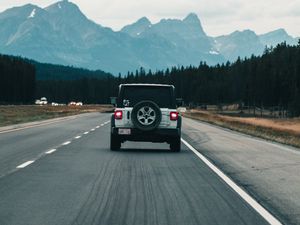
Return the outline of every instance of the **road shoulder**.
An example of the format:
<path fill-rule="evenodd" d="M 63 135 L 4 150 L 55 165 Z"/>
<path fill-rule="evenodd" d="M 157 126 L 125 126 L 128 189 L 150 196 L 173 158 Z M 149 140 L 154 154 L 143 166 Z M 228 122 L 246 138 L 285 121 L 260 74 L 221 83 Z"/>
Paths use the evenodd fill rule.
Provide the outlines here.
<path fill-rule="evenodd" d="M 241 186 L 274 215 L 278 215 L 283 222 L 287 224 L 300 224 L 300 179 L 297 171 L 300 171 L 300 156 L 299 151 L 296 151 L 287 147 L 268 142 L 255 138 L 213 126 L 193 120 L 185 118 L 183 125 L 184 128 L 183 137 L 191 143 L 193 147 L 199 151 L 221 169 L 237 183 Z"/>
<path fill-rule="evenodd" d="M 69 116 L 61 117 L 50 119 L 42 120 L 31 122 L 17 124 L 6 126 L 0 127 L 0 134 L 3 133 L 7 133 L 22 130 L 31 128 L 36 127 L 47 125 L 64 121 L 75 119 L 84 116 L 89 113 L 85 113 L 83 114 L 73 115 Z"/>

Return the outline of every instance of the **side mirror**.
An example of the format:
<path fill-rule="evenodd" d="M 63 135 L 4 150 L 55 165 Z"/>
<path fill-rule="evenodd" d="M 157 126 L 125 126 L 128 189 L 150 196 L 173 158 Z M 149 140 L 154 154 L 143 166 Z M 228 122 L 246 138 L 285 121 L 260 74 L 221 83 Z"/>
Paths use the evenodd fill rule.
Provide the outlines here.
<path fill-rule="evenodd" d="M 177 107 L 180 107 L 184 105 L 184 102 L 182 98 L 176 98 L 176 103 Z"/>
<path fill-rule="evenodd" d="M 116 106 L 117 102 L 117 97 L 110 97 L 110 101 L 113 106 Z"/>

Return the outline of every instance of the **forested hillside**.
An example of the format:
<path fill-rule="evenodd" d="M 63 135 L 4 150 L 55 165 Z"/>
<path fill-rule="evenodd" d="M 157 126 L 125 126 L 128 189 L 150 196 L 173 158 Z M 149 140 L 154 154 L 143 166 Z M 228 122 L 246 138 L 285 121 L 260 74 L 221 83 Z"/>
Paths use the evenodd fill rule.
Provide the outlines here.
<path fill-rule="evenodd" d="M 29 63 L 25 62 L 23 59 L 19 58 L 0 55 L 0 104 L 5 104 L 9 103 L 20 104 L 32 103 L 35 93 L 35 67 Z"/>
<path fill-rule="evenodd" d="M 211 67 L 202 62 L 198 67 L 177 68 L 173 68 L 162 71 L 150 72 L 152 71 L 145 72 L 142 68 L 134 73 L 129 73 L 124 77 L 113 78 L 109 77 L 103 80 L 90 79 L 86 79 L 74 81 L 46 81 L 38 82 L 38 95 L 46 96 L 57 101 L 64 101 L 74 99 L 80 100 L 91 103 L 109 103 L 108 96 L 117 96 L 117 88 L 120 83 L 166 83 L 176 85 L 177 97 L 182 97 L 186 103 L 203 104 L 244 103 L 246 105 L 264 107 L 277 106 L 289 111 L 291 115 L 300 115 L 300 44 L 297 46 L 287 46 L 284 42 L 273 49 L 266 49 L 264 54 L 260 57 L 253 56 L 248 59 L 238 59 L 236 62 L 219 65 Z"/>
<path fill-rule="evenodd" d="M 112 76 L 112 75 L 103 71 L 99 70 L 94 71 L 86 69 L 73 67 L 69 66 L 64 66 L 51 64 L 41 63 L 35 61 L 31 61 L 32 64 L 35 65 L 36 69 L 36 79 L 39 80 L 76 80 L 86 78 L 95 78 L 100 79 L 104 76 Z"/>

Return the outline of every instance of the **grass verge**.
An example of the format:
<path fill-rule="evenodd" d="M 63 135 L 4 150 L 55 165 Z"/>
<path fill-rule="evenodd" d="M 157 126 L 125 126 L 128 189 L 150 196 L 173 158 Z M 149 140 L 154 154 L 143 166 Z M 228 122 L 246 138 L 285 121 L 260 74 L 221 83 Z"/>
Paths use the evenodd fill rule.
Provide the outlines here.
<path fill-rule="evenodd" d="M 191 110 L 186 112 L 184 116 L 190 118 L 206 122 L 226 128 L 236 131 L 251 135 L 257 137 L 276 142 L 289 145 L 300 148 L 300 118 L 288 119 L 274 119 L 252 118 L 246 118 L 227 116 L 222 115 L 212 112 L 205 111 L 199 110 Z"/>
<path fill-rule="evenodd" d="M 108 105 L 94 105 L 72 106 L 48 106 L 26 105 L 20 106 L 0 106 L 0 126 L 6 126 L 16 124 L 36 121 L 55 118 L 69 116 L 83 113 L 94 112 L 105 112 L 112 111 L 112 106 Z"/>

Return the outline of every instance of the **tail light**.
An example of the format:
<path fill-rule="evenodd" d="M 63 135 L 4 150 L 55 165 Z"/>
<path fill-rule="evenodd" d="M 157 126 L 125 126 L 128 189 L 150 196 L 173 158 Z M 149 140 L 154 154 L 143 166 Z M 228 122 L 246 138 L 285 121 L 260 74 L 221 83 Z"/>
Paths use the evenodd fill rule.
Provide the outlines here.
<path fill-rule="evenodd" d="M 123 112 L 120 110 L 116 110 L 114 113 L 114 118 L 118 120 L 121 120 L 123 116 Z"/>
<path fill-rule="evenodd" d="M 174 121 L 178 120 L 178 116 L 179 116 L 178 112 L 170 112 L 170 120 Z"/>

